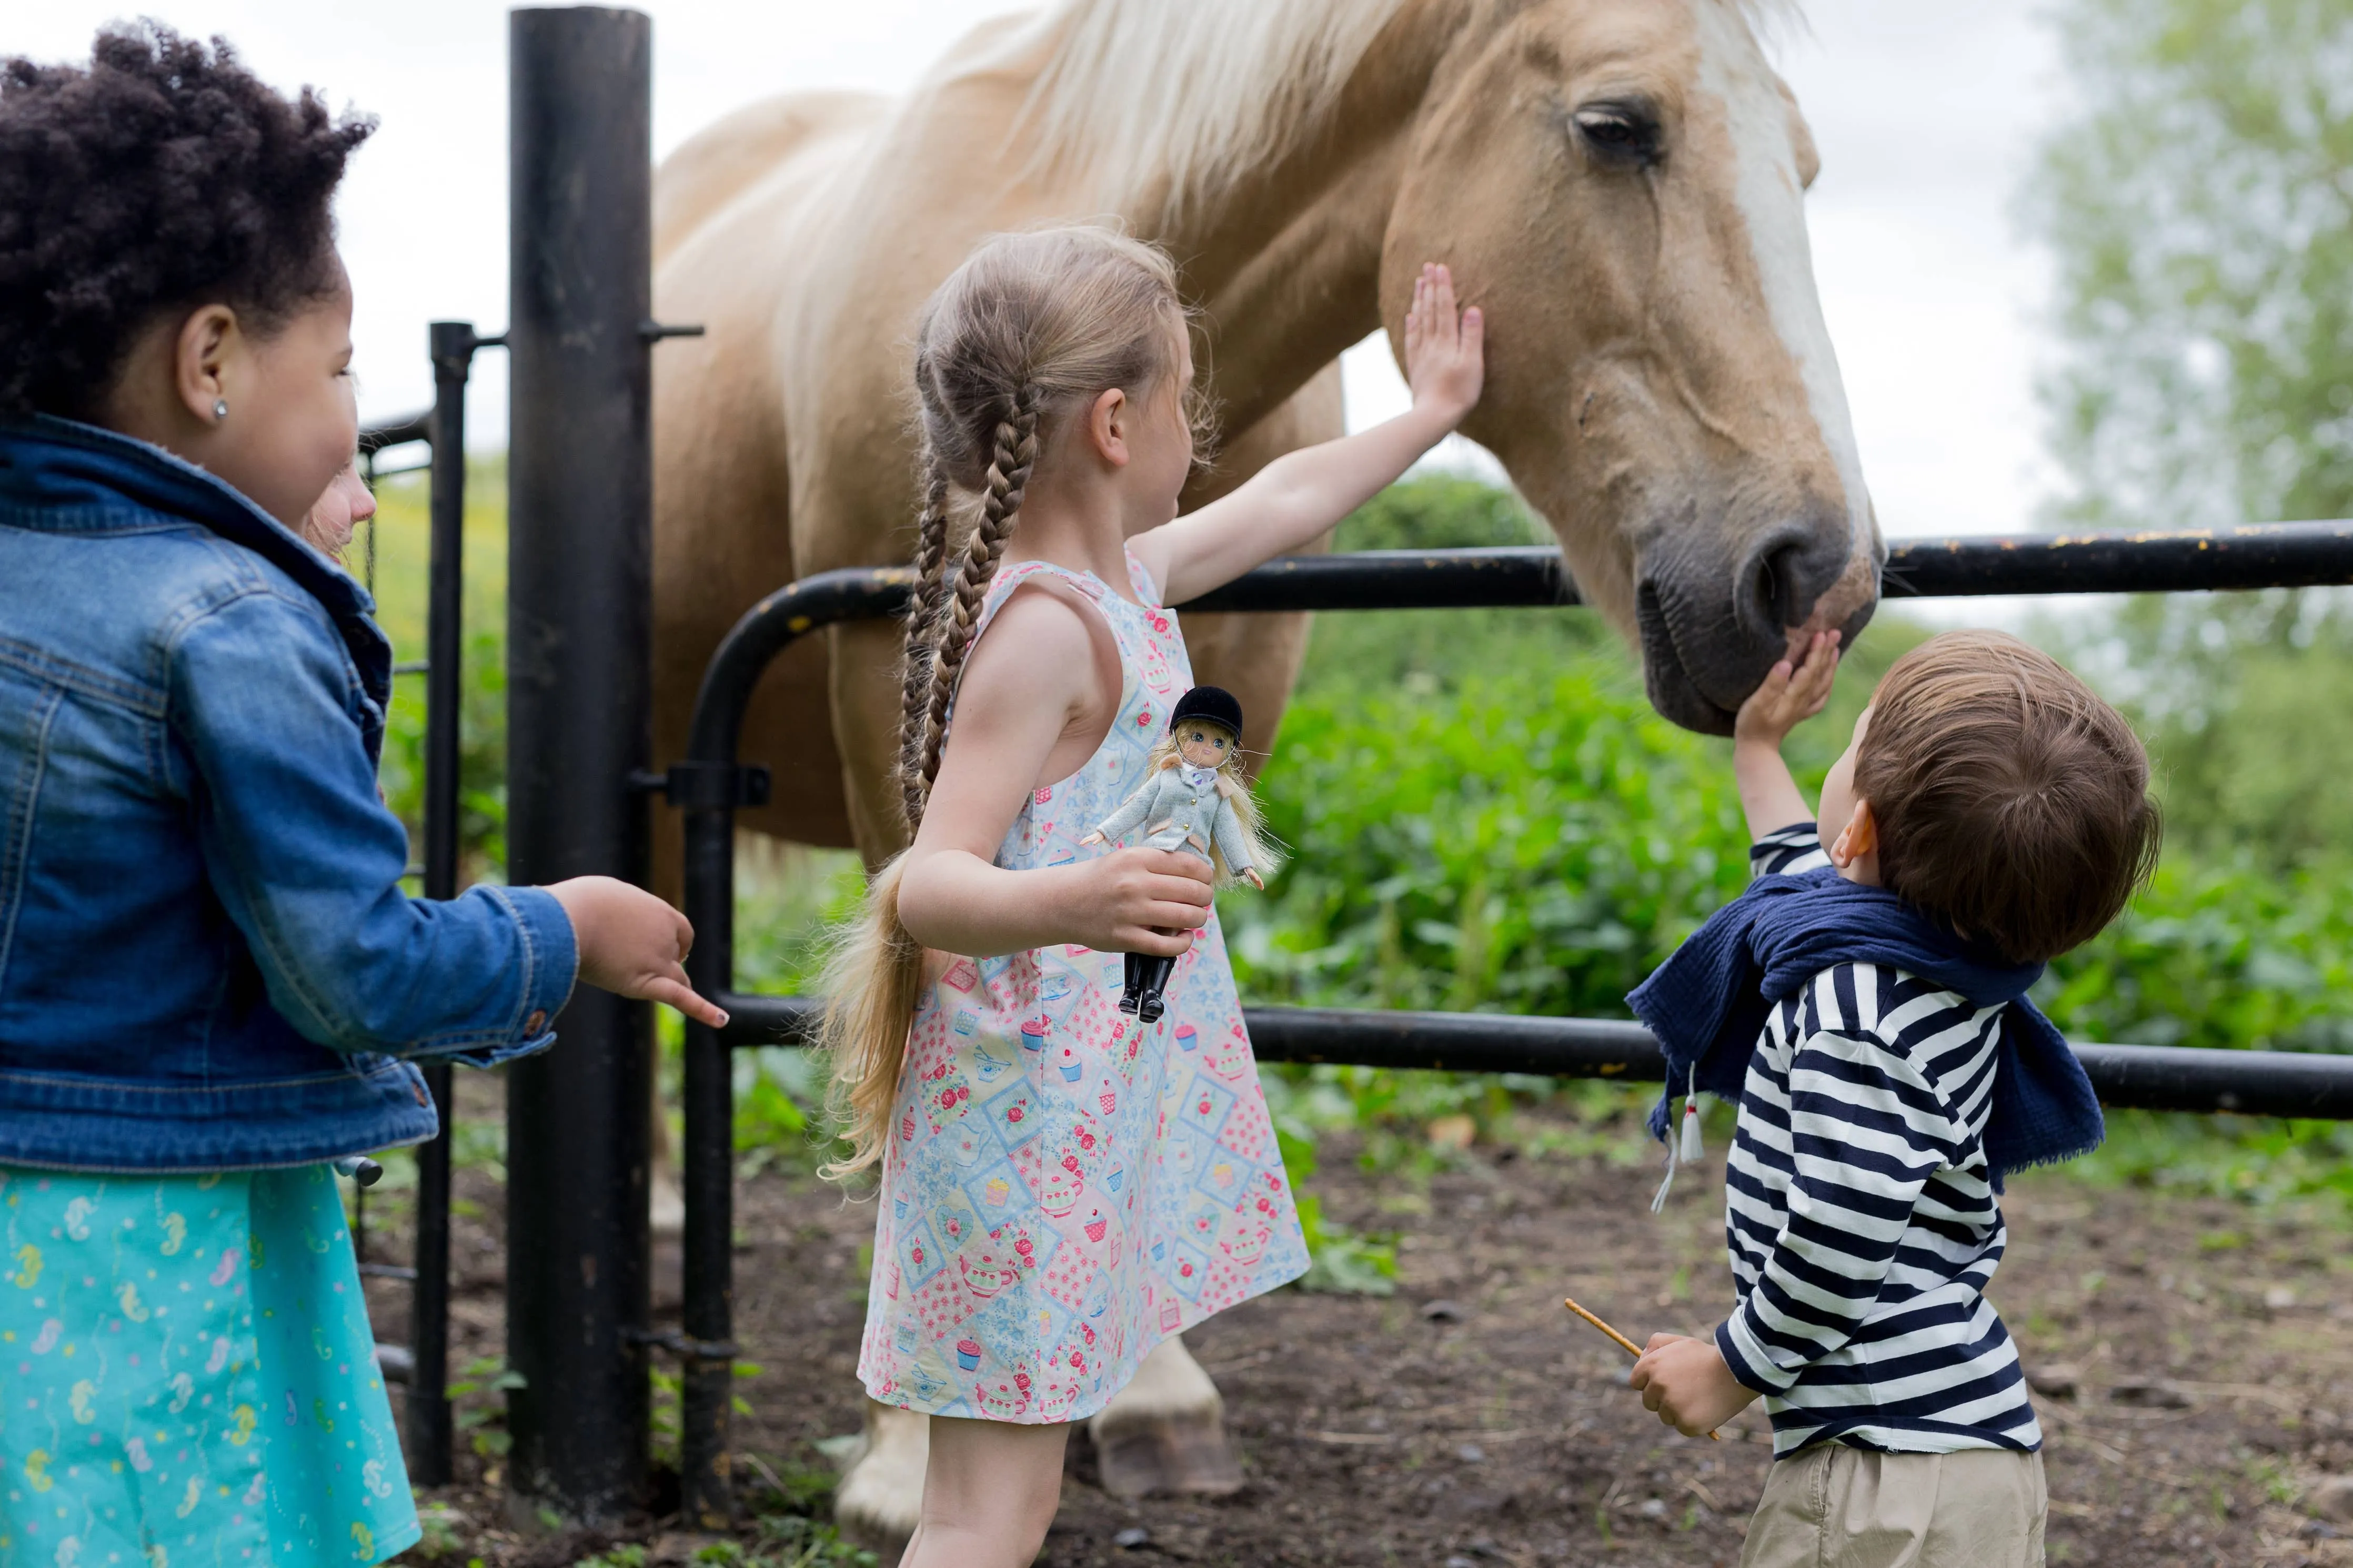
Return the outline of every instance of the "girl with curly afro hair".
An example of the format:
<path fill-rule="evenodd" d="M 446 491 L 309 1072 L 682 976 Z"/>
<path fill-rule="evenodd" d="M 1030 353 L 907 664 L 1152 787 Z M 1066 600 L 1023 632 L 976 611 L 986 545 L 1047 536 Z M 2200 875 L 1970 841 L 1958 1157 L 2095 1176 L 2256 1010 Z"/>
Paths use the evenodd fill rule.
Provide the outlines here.
<path fill-rule="evenodd" d="M 652 895 L 608 879 L 474 890 L 438 903 L 406 896 L 406 837 L 375 782 L 392 661 L 367 595 L 328 557 L 369 504 L 352 475 L 351 288 L 334 246 L 330 201 L 370 122 L 270 89 L 217 39 L 206 46 L 152 24 L 101 31 L 87 65 L 0 60 L 0 1327 L 14 1373 L 0 1416 L 0 1561 L 169 1563 L 375 1564 L 420 1538 L 332 1167 L 341 1158 L 430 1138 L 438 1115 L 414 1058 L 491 1065 L 547 1047 L 576 979 L 724 1023 L 685 983 L 686 921 Z"/>

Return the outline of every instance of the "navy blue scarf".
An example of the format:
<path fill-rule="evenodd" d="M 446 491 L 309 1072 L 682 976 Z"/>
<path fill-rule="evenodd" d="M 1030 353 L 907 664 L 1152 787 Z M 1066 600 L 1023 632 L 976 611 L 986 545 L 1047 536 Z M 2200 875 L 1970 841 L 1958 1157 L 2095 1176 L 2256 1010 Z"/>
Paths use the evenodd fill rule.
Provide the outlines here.
<path fill-rule="evenodd" d="M 1979 1006 L 2007 1004 L 1983 1147 L 1996 1184 L 2008 1172 L 2072 1158 L 2094 1149 L 2104 1138 L 2104 1122 L 2093 1087 L 2064 1037 L 2025 995 L 2042 972 L 2041 964 L 2013 965 L 1972 948 L 1888 891 L 1848 881 L 1829 868 L 1797 874 L 1763 876 L 1714 916 L 1627 998 L 1634 1013 L 1656 1035 L 1667 1057 L 1668 1091 L 1650 1118 L 1652 1135 L 1665 1139 L 1670 1100 L 1695 1078 L 1697 1089 L 1736 1102 L 1770 1007 L 1796 994 L 1822 971 L 1841 963 L 1863 963 L 1905 970 Z"/>

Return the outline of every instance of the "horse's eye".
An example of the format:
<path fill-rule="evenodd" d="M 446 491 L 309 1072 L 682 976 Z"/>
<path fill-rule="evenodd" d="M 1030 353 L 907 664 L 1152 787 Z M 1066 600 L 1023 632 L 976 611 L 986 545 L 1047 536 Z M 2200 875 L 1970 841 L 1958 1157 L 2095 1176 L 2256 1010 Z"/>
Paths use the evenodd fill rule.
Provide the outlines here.
<path fill-rule="evenodd" d="M 1658 119 L 1644 106 L 1626 103 L 1599 103 L 1577 110 L 1573 119 L 1587 146 L 1603 162 L 1626 166 L 1645 166 L 1660 161 L 1662 139 Z"/>

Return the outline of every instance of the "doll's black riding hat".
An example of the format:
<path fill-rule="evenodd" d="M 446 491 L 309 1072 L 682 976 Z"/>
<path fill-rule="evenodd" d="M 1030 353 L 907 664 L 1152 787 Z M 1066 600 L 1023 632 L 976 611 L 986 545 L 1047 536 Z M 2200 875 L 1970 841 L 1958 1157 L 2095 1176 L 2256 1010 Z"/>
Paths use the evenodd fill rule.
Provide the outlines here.
<path fill-rule="evenodd" d="M 1229 691 L 1213 686 L 1196 686 L 1185 693 L 1176 703 L 1168 720 L 1171 729 L 1187 718 L 1199 718 L 1221 724 L 1238 737 L 1242 733 L 1243 715 L 1239 700 Z"/>

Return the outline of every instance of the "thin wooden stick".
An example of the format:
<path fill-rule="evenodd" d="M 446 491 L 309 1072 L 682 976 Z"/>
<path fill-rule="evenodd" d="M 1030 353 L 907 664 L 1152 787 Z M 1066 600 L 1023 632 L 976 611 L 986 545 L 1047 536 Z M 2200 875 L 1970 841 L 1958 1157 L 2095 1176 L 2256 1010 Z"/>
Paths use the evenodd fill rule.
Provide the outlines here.
<path fill-rule="evenodd" d="M 1564 1307 L 1606 1335 L 1627 1352 L 1639 1359 L 1643 1352 L 1626 1336 L 1571 1299 L 1564 1298 Z"/>
<path fill-rule="evenodd" d="M 1569 1310 L 1600 1331 L 1639 1360 L 1644 1352 L 1626 1336 L 1570 1298 L 1564 1298 L 1563 1304 Z M 1720 1433 L 1711 1430 L 1708 1434 L 1711 1440 L 1720 1440 Z"/>

